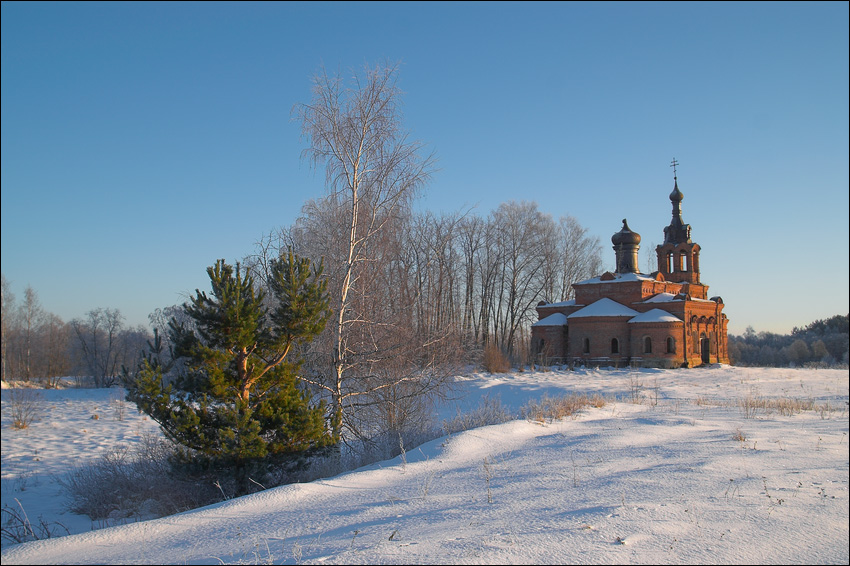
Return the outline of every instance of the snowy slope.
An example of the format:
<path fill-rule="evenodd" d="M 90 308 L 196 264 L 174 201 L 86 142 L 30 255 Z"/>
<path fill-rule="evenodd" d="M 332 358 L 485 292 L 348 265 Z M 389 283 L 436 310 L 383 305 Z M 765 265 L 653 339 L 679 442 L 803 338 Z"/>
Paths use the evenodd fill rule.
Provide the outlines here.
<path fill-rule="evenodd" d="M 601 408 L 588 408 L 575 418 L 543 423 L 521 420 L 475 429 L 432 441 L 393 460 L 312 483 L 286 486 L 174 516 L 4 547 L 2 564 L 102 563 L 199 564 L 242 563 L 539 563 L 661 564 L 666 563 L 753 563 L 844 564 L 848 563 L 848 370 L 808 370 L 717 367 L 690 370 L 606 370 L 531 372 L 494 376 L 479 374 L 460 380 L 466 394 L 457 405 L 469 409 L 485 394 L 516 410 L 529 399 L 572 392 L 605 394 L 611 401 Z M 123 421 L 101 417 L 89 433 L 89 443 L 71 445 L 92 405 L 107 401 L 102 390 L 46 391 L 64 406 L 23 433 L 7 426 L 7 390 L 3 390 L 3 504 L 29 492 L 30 515 L 55 494 L 40 500 L 37 492 L 55 488 L 45 476 L 33 482 L 41 466 L 54 475 L 75 458 L 90 458 L 109 440 L 126 442 L 152 425 L 130 410 Z M 786 416 L 775 410 L 744 411 L 738 404 L 741 399 L 812 400 L 817 408 Z M 33 468 L 26 492 L 14 491 L 28 450 L 37 445 L 42 460 Z M 87 407 L 75 418 L 73 404 Z M 457 408 L 445 406 L 447 417 Z"/>

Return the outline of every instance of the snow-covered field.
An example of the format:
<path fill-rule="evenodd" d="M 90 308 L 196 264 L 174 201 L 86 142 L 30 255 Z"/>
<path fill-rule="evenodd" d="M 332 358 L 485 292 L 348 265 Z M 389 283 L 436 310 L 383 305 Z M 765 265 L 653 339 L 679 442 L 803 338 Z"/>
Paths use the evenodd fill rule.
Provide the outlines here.
<path fill-rule="evenodd" d="M 529 400 L 572 393 L 603 394 L 609 403 L 557 422 L 514 421 L 455 434 L 407 451 L 404 456 L 324 480 L 282 487 L 173 516 L 106 528 L 66 511 L 56 478 L 118 443 L 134 443 L 157 427 L 121 401 L 121 390 L 71 389 L 42 391 L 46 414 L 24 431 L 10 427 L 9 388 L 2 391 L 2 505 L 23 506 L 31 521 L 59 522 L 76 534 L 3 547 L 2 563 L 72 564 L 371 563 L 538 563 L 660 564 L 667 563 L 761 564 L 848 564 L 848 370 L 827 370 L 715 367 L 686 370 L 599 370 L 532 372 L 499 375 L 477 374 L 458 380 L 464 398 L 441 409 L 444 417 L 478 406 L 481 397 L 497 398 L 515 413 Z M 813 403 L 813 409 L 787 413 L 800 403 Z"/>

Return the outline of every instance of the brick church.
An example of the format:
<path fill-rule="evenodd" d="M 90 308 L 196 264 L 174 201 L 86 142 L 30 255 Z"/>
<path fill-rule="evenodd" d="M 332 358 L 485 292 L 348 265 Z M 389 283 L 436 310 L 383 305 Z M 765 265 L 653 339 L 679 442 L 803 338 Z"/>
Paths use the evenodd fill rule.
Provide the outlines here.
<path fill-rule="evenodd" d="M 537 307 L 539 320 L 531 327 L 532 344 L 540 362 L 591 365 L 674 368 L 714 363 L 729 363 L 727 344 L 727 317 L 722 312 L 724 305 L 720 296 L 707 297 L 708 286 L 700 282 L 699 258 L 700 246 L 691 240 L 691 227 L 682 221 L 681 206 L 683 194 L 678 187 L 674 161 L 674 188 L 669 198 L 672 203 L 672 221 L 664 230 L 664 243 L 656 247 L 659 270 L 650 274 L 641 274 L 638 269 L 638 253 L 641 236 L 630 229 L 625 219 L 621 230 L 611 237 L 616 258 L 615 273 L 605 272 L 601 276 L 573 284 L 575 299 L 556 303 L 540 302 Z"/>

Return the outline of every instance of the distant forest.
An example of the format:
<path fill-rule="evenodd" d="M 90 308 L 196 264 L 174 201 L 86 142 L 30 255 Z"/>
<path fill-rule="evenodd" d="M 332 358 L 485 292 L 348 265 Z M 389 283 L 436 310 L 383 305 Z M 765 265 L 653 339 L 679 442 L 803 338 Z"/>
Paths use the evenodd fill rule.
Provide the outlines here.
<path fill-rule="evenodd" d="M 123 317 L 117 309 L 101 308 L 90 311 L 85 318 L 65 322 L 42 308 L 33 289 L 28 288 L 20 304 L 10 292 L 8 283 L 3 276 L 2 343 L 2 380 L 38 381 L 49 387 L 55 385 L 59 377 L 73 375 L 94 377 L 96 385 L 107 386 L 118 384 L 122 366 L 133 367 L 147 349 L 153 337 L 150 331 L 142 326 L 128 327 L 123 322 Z M 730 357 L 733 365 L 771 367 L 848 367 L 848 352 L 850 348 L 850 316 L 837 315 L 827 319 L 815 321 L 786 335 L 756 331 L 749 326 L 742 336 L 730 335 L 728 339 Z M 152 327 L 165 328 L 166 314 L 175 314 L 175 306 L 163 311 L 151 314 Z"/>
<path fill-rule="evenodd" d="M 848 315 L 837 315 L 830 318 L 816 321 L 802 328 L 794 328 L 789 336 L 766 332 L 755 332 L 751 326 L 746 329 L 743 336 L 728 336 L 729 353 L 733 364 L 743 366 L 780 367 L 848 367 L 848 350 L 850 350 L 850 321 Z"/>
<path fill-rule="evenodd" d="M 2 275 L 2 313 L 1 376 L 3 381 L 34 381 L 46 387 L 55 387 L 63 376 L 75 376 L 81 385 L 84 377 L 91 377 L 97 387 L 107 387 L 117 384 L 123 366 L 134 368 L 154 336 L 145 326 L 128 327 L 119 309 L 99 308 L 89 311 L 85 317 L 66 322 L 56 315 L 43 308 L 34 289 L 28 285 L 20 303 L 11 292 L 9 281 Z"/>

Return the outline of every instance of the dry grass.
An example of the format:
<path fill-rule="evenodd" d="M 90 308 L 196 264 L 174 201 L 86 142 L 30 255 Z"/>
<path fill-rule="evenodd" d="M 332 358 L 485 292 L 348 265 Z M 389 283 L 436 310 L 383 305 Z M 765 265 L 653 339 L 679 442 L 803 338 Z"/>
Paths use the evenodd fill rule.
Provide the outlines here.
<path fill-rule="evenodd" d="M 4 541 L 14 544 L 66 535 L 71 533 L 64 525 L 58 522 L 48 522 L 40 515 L 35 523 L 31 521 L 20 501 L 15 497 L 15 505 L 4 504 L 0 514 L 0 537 Z"/>
<path fill-rule="evenodd" d="M 76 466 L 60 482 L 69 498 L 69 509 L 76 513 L 87 515 L 94 520 L 106 521 L 119 519 L 161 517 L 219 501 L 218 494 L 209 486 L 204 487 L 190 480 L 177 478 L 171 472 L 171 462 L 174 448 L 166 441 L 148 433 L 134 446 L 119 445 L 107 451 L 97 460 L 91 463 Z"/>
<path fill-rule="evenodd" d="M 724 406 L 724 402 L 720 401 L 701 395 L 699 395 L 694 402 L 698 406 L 705 407 L 709 407 L 716 406 L 714 407 Z"/>
<path fill-rule="evenodd" d="M 12 421 L 12 426 L 17 429 L 25 429 L 31 424 L 39 420 L 44 408 L 44 403 L 42 395 L 37 390 L 30 388 L 15 388 L 8 391 L 8 399 Z"/>
<path fill-rule="evenodd" d="M 458 412 L 457 416 L 444 422 L 442 428 L 444 434 L 452 434 L 480 427 L 505 423 L 514 418 L 506 407 L 501 402 L 500 398 L 492 398 L 484 395 L 481 399 L 477 408 L 467 413 L 462 413 Z"/>
<path fill-rule="evenodd" d="M 800 413 L 804 411 L 818 411 L 823 414 L 826 409 L 823 405 L 818 405 L 811 399 L 802 399 L 786 397 L 771 399 L 758 396 L 753 394 L 750 394 L 739 400 L 738 404 L 745 418 L 753 418 L 760 413 L 766 415 L 776 413 L 783 416 L 792 416 Z"/>
<path fill-rule="evenodd" d="M 511 369 L 510 359 L 500 350 L 498 346 L 491 342 L 485 347 L 483 355 L 483 366 L 486 371 L 490 373 L 508 373 Z"/>
<path fill-rule="evenodd" d="M 583 395 L 568 395 L 570 396 L 553 397 L 545 396 L 538 400 L 529 401 L 521 410 L 521 416 L 528 420 L 543 423 L 574 416 L 582 409 L 589 406 L 599 408 L 606 404 L 604 398 L 598 395 L 591 396 Z"/>

